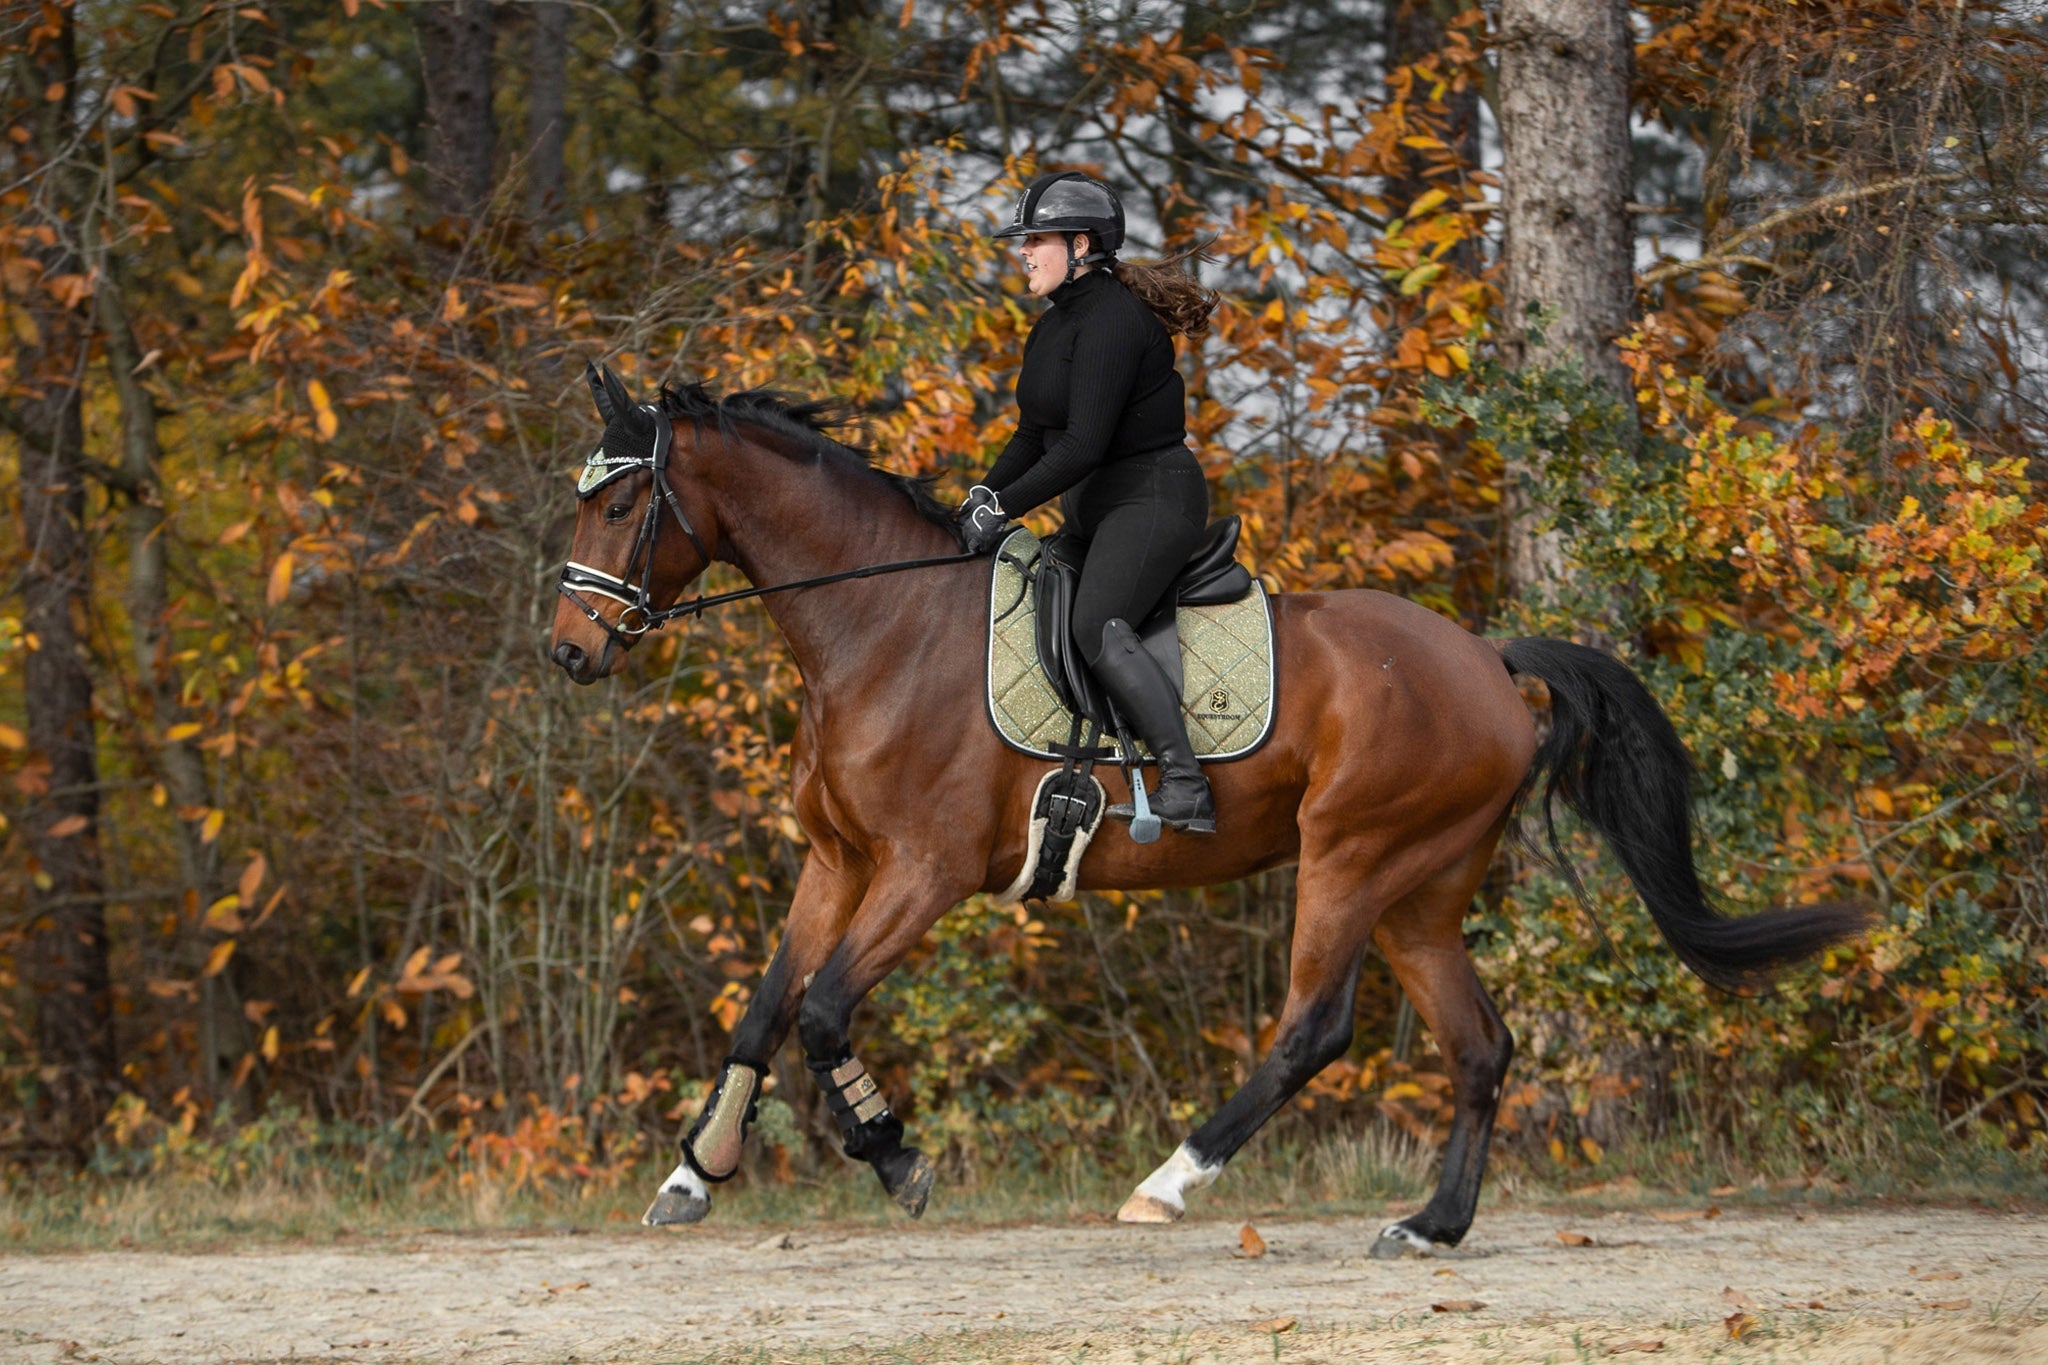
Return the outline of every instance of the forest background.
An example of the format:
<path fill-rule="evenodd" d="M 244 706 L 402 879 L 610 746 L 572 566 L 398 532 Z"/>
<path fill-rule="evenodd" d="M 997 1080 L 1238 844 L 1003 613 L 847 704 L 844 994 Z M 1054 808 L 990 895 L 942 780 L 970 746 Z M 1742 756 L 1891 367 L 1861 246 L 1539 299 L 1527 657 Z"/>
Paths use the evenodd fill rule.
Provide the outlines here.
<path fill-rule="evenodd" d="M 1081 166 L 1121 186 L 1142 246 L 1210 245 L 1217 325 L 1182 350 L 1195 448 L 1272 588 L 1382 587 L 1493 635 L 1555 633 L 1608 642 L 1655 688 L 1699 763 L 1704 875 L 1729 909 L 1847 895 L 1875 908 L 1877 928 L 1759 999 L 1718 998 L 1678 968 L 1612 868 L 1586 863 L 1604 929 L 1533 865 L 1504 861 L 1468 922 L 1481 971 L 1521 1041 L 1503 1121 L 1507 1160 L 1576 1180 L 1648 1152 L 1672 1175 L 1777 1163 L 1796 1176 L 1898 1149 L 2048 1151 L 2048 845 L 2044 845 L 2043 471 L 2048 52 L 2041 4 L 1976 0 L 1597 0 L 887 3 L 47 0 L 7 9 L 0 222 L 0 558 L 0 1143 L 10 1170 L 186 1164 L 226 1180 L 307 1150 L 431 1152 L 450 1176 L 586 1188 L 659 1154 L 702 1090 L 774 942 L 802 850 L 785 777 L 801 683 L 765 616 L 740 608 L 646 641 L 623 678 L 578 690 L 543 658 L 579 458 L 597 430 L 580 371 L 601 357 L 639 388 L 696 378 L 843 400 L 879 462 L 959 495 L 1005 439 L 1029 303 L 1016 264 L 985 238 L 1030 172 Z M 1167 1141 L 1222 1098 L 1261 1051 L 1284 987 L 1292 878 L 1282 871 L 1216 890 L 958 910 L 858 1018 L 861 1055 L 958 1180 Z M 1448 1082 L 1383 964 L 1370 964 L 1358 1004 L 1359 1038 L 1264 1140 L 1442 1133 Z M 799 1180 L 833 1162 L 831 1126 L 798 1064 L 778 1063 L 756 1179 Z"/>

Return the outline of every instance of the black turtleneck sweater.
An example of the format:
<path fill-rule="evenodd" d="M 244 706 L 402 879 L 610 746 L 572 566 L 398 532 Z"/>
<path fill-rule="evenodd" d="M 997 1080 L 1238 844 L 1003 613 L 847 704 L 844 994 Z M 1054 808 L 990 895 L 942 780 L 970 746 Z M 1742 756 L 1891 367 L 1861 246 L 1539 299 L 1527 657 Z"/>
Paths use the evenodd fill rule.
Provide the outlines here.
<path fill-rule="evenodd" d="M 1053 306 L 1040 317 L 1028 336 L 1016 389 L 1020 415 L 1017 430 L 983 482 L 998 494 L 1005 514 L 1016 518 L 1065 492 L 1107 462 L 1185 444 L 1185 392 L 1170 335 L 1154 313 L 1108 271 L 1097 268 L 1057 288 L 1049 297 Z"/>

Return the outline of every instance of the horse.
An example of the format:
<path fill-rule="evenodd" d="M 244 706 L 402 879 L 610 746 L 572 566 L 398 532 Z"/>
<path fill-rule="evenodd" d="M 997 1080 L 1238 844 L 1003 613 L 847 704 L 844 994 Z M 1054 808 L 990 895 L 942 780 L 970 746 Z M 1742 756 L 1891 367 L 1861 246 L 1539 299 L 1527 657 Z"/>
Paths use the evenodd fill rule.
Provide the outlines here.
<path fill-rule="evenodd" d="M 1031 797 L 1046 764 L 1005 746 L 986 715 L 982 691 L 989 563 L 969 554 L 925 482 L 885 471 L 832 435 L 843 414 L 764 389 L 718 396 L 699 383 L 664 386 L 656 403 L 636 404 L 609 367 L 586 374 L 607 435 L 587 464 L 549 655 L 579 685 L 614 674 L 647 630 L 741 597 L 760 597 L 800 668 L 804 694 L 792 755 L 794 811 L 808 844 L 780 943 L 731 1038 L 731 1051 L 644 1223 L 694 1223 L 710 1210 L 710 1187 L 736 1172 L 763 1073 L 793 1027 L 852 1157 L 871 1163 L 889 1196 L 914 1218 L 922 1213 L 935 1173 L 851 1049 L 852 1012 L 945 913 L 969 896 L 1013 886 L 1026 854 Z M 1377 946 L 1442 1052 L 1455 1104 L 1437 1185 L 1424 1207 L 1381 1230 L 1373 1255 L 1421 1254 L 1458 1243 L 1471 1227 L 1514 1039 L 1476 975 L 1461 925 L 1517 809 L 1533 798 L 1549 827 L 1548 856 L 1564 864 L 1551 814 L 1561 801 L 1606 841 L 1672 949 L 1707 983 L 1738 992 L 1862 929 L 1865 915 L 1849 905 L 1807 905 L 1729 918 L 1711 903 L 1695 872 L 1689 755 L 1641 680 L 1605 652 L 1560 639 L 1487 640 L 1396 594 L 1358 589 L 1273 595 L 1278 692 L 1270 738 L 1250 755 L 1209 767 L 1219 819 L 1215 835 L 1094 839 L 1078 869 L 1081 890 L 1206 886 L 1291 863 L 1299 870 L 1285 1002 L 1268 1053 L 1240 1088 L 1135 1189 L 1116 1215 L 1121 1222 L 1170 1223 L 1272 1115 L 1352 1042 L 1355 988 L 1368 945 Z M 684 602 L 681 594 L 715 561 L 735 566 L 753 588 Z M 1110 800 L 1129 799 L 1128 782 L 1109 772 Z"/>

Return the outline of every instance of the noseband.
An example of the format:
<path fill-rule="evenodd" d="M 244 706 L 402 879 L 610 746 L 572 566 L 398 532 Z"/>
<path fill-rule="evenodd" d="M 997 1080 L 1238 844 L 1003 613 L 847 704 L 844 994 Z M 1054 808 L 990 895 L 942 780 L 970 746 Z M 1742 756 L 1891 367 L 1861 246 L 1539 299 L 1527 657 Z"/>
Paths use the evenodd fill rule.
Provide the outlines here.
<path fill-rule="evenodd" d="M 674 620 L 698 615 L 713 607 L 772 593 L 981 558 L 973 552 L 876 564 L 782 584 L 702 596 L 658 610 L 653 603 L 654 558 L 663 504 L 669 508 L 707 569 L 712 561 L 708 550 L 687 517 L 666 475 L 674 436 L 671 418 L 656 405 L 641 405 L 656 425 L 652 455 L 644 457 L 609 457 L 601 448 L 591 456 L 578 482 L 578 501 L 587 501 L 606 486 L 636 469 L 649 469 L 654 477 L 647 507 L 623 578 L 570 559 L 564 566 L 557 590 L 621 648 L 629 648 L 639 637 Z M 607 622 L 582 593 L 607 597 L 625 607 L 616 622 Z M 638 585 L 629 581 L 637 563 L 641 566 Z"/>
<path fill-rule="evenodd" d="M 670 417 L 656 405 L 641 406 L 656 424 L 652 454 L 644 458 L 606 457 L 602 449 L 591 457 L 578 483 L 578 500 L 589 500 L 604 487 L 636 469 L 650 469 L 653 481 L 641 526 L 622 578 L 573 560 L 566 562 L 558 584 L 558 591 L 621 647 L 629 647 L 638 637 L 692 611 L 693 603 L 660 610 L 654 608 L 652 591 L 656 544 L 664 505 L 668 507 L 707 568 L 712 561 L 707 549 L 688 519 L 666 475 L 674 433 Z M 608 622 L 581 593 L 591 593 L 623 604 L 617 622 Z M 636 563 L 641 566 L 639 584 L 628 582 Z"/>

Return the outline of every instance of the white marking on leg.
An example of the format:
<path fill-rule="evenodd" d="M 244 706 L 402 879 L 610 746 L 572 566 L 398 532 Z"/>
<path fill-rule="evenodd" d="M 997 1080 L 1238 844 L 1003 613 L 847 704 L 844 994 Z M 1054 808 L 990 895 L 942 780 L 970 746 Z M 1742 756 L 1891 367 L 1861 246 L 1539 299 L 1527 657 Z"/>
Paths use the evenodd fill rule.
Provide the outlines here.
<path fill-rule="evenodd" d="M 1380 1239 L 1398 1241 L 1404 1243 L 1420 1252 L 1427 1253 L 1433 1250 L 1429 1241 L 1402 1222 L 1397 1221 L 1384 1227 L 1378 1235 Z"/>
<path fill-rule="evenodd" d="M 709 1191 L 707 1185 L 685 1160 L 664 1181 L 661 1188 L 663 1193 L 682 1193 L 694 1199 L 709 1201 Z"/>
<path fill-rule="evenodd" d="M 1177 1213 L 1185 1211 L 1185 1193 L 1208 1186 L 1215 1181 L 1223 1169 L 1221 1164 L 1205 1165 L 1184 1142 L 1168 1160 L 1141 1183 L 1136 1192 L 1158 1200 Z"/>

